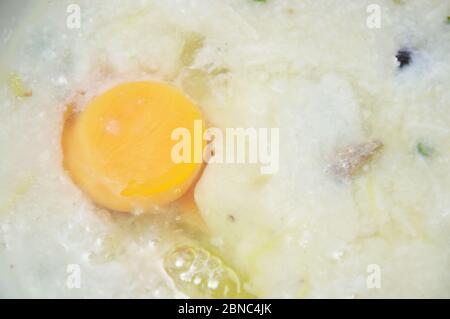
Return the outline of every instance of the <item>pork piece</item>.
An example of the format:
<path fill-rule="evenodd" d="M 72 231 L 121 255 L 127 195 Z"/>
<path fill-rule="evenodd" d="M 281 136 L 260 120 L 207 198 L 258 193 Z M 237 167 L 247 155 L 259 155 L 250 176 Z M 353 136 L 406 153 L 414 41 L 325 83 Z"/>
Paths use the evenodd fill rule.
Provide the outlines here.
<path fill-rule="evenodd" d="M 339 151 L 336 155 L 335 162 L 331 165 L 329 169 L 336 177 L 341 178 L 348 178 L 353 176 L 381 150 L 383 146 L 382 142 L 375 140 L 369 142 L 353 145 L 344 148 Z"/>

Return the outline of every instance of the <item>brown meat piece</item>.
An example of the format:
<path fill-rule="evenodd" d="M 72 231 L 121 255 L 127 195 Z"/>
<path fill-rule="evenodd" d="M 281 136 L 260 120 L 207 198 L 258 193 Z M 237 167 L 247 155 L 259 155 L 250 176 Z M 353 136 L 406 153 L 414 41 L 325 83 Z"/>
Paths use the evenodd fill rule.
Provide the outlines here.
<path fill-rule="evenodd" d="M 330 169 L 337 177 L 342 178 L 348 178 L 354 175 L 362 166 L 368 162 L 380 151 L 383 146 L 382 142 L 375 140 L 374 141 L 353 145 L 344 148 L 337 153 L 335 162 L 331 165 Z"/>

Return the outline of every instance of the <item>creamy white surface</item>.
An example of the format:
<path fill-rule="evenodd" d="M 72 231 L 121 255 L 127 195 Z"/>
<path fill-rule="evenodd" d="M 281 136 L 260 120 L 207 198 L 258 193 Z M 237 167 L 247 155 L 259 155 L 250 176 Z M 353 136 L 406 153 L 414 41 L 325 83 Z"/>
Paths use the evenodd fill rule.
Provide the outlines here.
<path fill-rule="evenodd" d="M 368 1 L 305 1 L 271 0 L 264 4 L 246 0 L 208 1 L 146 1 L 81 1 L 82 24 L 79 30 L 66 29 L 66 2 L 41 1 L 16 30 L 5 30 L 2 35 L 2 82 L 10 71 L 16 71 L 33 91 L 31 98 L 16 99 L 5 84 L 0 89 L 0 295 L 34 297 L 180 297 L 161 267 L 161 256 L 180 236 L 167 236 L 179 228 L 171 223 L 148 215 L 130 220 L 99 212 L 71 181 L 61 164 L 60 138 L 64 108 L 80 89 L 87 92 L 80 104 L 113 84 L 136 79 L 153 79 L 177 85 L 201 107 L 209 122 L 218 127 L 280 127 L 280 171 L 271 177 L 261 177 L 255 165 L 208 165 L 196 189 L 196 201 L 223 255 L 248 278 L 246 289 L 260 297 L 450 297 L 450 90 L 450 26 L 444 22 L 450 13 L 449 0 L 411 0 L 399 5 L 390 0 L 378 1 L 382 9 L 381 29 L 367 29 L 366 22 Z M 377 138 L 385 144 L 382 153 L 359 175 L 347 183 L 338 183 L 325 170 L 338 148 Z M 183 47 L 193 34 L 205 39 L 190 65 L 182 64 Z M 67 264 L 80 264 L 82 271 L 82 289 L 66 289 Z M 381 266 L 381 289 L 366 289 L 367 268 L 371 263 Z M 399 71 L 395 55 L 400 48 L 414 48 L 412 64 Z M 422 158 L 415 150 L 419 140 L 432 144 L 436 151 L 431 158 Z"/>

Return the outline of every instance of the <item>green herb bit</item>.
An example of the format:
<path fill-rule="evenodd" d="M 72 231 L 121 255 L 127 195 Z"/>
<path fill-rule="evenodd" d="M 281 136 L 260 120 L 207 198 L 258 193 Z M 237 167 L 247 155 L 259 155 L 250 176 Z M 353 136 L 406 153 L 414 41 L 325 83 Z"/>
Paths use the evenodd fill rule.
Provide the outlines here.
<path fill-rule="evenodd" d="M 417 145 L 417 152 L 423 156 L 426 157 L 431 157 L 434 152 L 433 148 L 426 144 L 421 142 L 420 141 Z"/>
<path fill-rule="evenodd" d="M 6 213 L 14 208 L 16 204 L 20 202 L 34 184 L 36 179 L 36 175 L 31 174 L 27 176 L 22 180 L 20 180 L 18 185 L 15 188 L 9 199 L 4 203 L 0 203 L 0 216 L 4 213 Z"/>
<path fill-rule="evenodd" d="M 185 43 L 181 53 L 180 59 L 183 66 L 187 66 L 191 65 L 194 61 L 195 57 L 198 52 L 204 45 L 204 41 L 205 41 L 204 37 L 200 34 L 196 33 L 188 33 L 185 37 Z"/>
<path fill-rule="evenodd" d="M 28 97 L 32 96 L 32 91 L 24 86 L 24 85 L 20 77 L 16 73 L 12 72 L 9 76 L 8 81 L 9 86 L 17 98 L 18 97 Z"/>

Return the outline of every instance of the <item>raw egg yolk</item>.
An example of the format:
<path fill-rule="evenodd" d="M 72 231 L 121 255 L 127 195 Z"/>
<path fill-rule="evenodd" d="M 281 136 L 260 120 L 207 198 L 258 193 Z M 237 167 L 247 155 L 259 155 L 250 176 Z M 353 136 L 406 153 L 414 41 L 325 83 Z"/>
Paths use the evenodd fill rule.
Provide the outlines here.
<path fill-rule="evenodd" d="M 184 194 L 195 180 L 201 169 L 202 164 L 194 161 L 194 142 L 191 147 L 192 160 L 178 163 L 172 159 L 172 149 L 177 141 L 172 140 L 171 135 L 176 128 L 186 128 L 194 137 L 194 121 L 202 119 L 202 115 L 195 105 L 177 90 L 170 86 L 155 82 L 144 81 L 121 84 L 94 98 L 81 113 L 72 115 L 66 120 L 62 138 L 64 165 L 77 185 L 88 194 L 95 203 L 113 210 L 125 212 L 133 212 L 137 210 L 145 210 L 156 205 L 164 205 L 177 199 Z"/>

